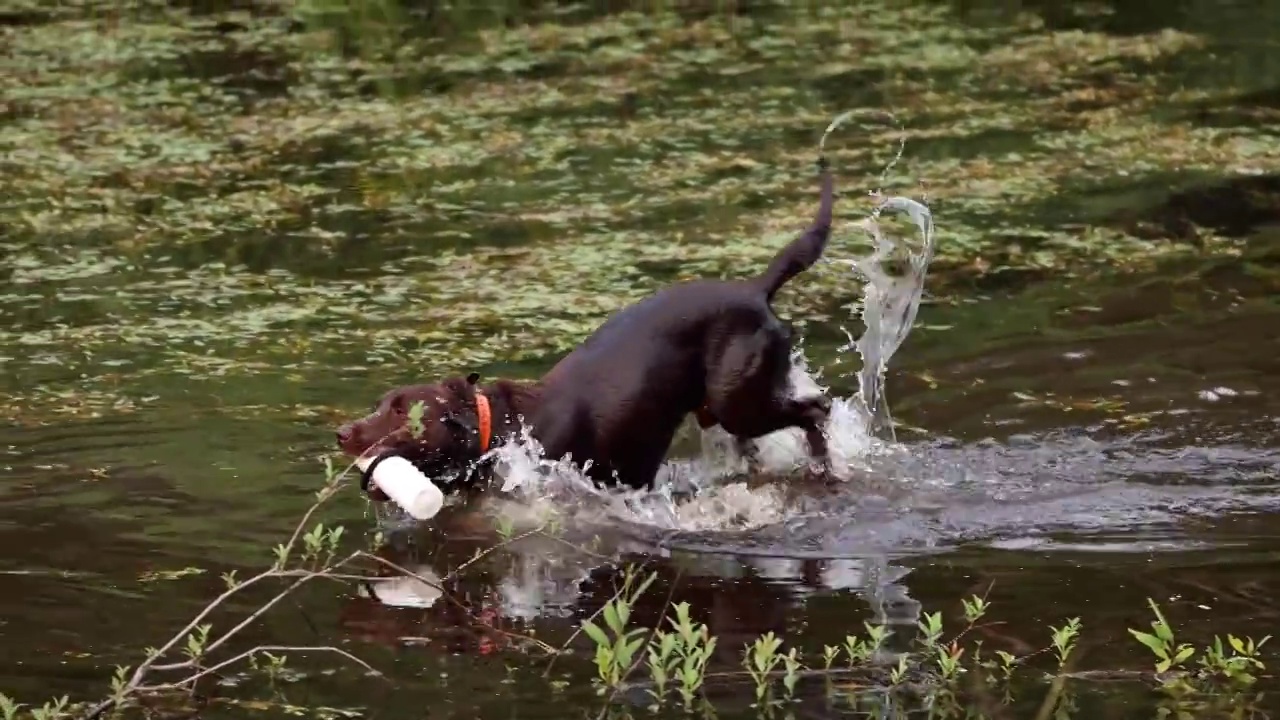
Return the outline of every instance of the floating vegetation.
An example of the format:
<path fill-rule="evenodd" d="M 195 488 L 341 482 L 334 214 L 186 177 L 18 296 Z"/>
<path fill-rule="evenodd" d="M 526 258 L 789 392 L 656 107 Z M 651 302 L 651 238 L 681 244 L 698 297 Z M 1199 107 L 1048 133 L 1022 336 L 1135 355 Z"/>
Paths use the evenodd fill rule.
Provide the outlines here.
<path fill-rule="evenodd" d="M 745 274 L 764 262 L 807 218 L 812 201 L 811 159 L 817 132 L 837 108 L 866 109 L 827 151 L 840 176 L 840 215 L 849 223 L 871 210 L 868 190 L 923 198 L 947 219 L 932 272 L 935 295 L 964 284 L 1068 274 L 1103 265 L 1137 267 L 1170 253 L 1230 251 L 1243 241 L 1206 232 L 1192 245 L 1132 234 L 1130 226 L 1099 224 L 1089 193 L 1117 177 L 1215 177 L 1276 172 L 1280 154 L 1258 123 L 1198 125 L 1177 110 L 1224 101 L 1223 87 L 1180 77 L 1177 61 L 1209 51 L 1205 37 L 1173 29 L 1126 35 L 1049 27 L 1035 14 L 1012 15 L 1005 23 L 970 23 L 949 8 L 860 3 L 682 15 L 674 10 L 512 15 L 507 26 L 457 13 L 429 24 L 407 6 L 387 0 L 358 13 L 343 4 L 261 1 L 209 13 L 163 2 L 20 4 L 3 33 L 12 81 L 3 103 L 0 221 L 5 224 L 0 311 L 13 320 L 0 330 L 11 420 L 37 411 L 41 386 L 73 372 L 92 412 L 126 411 L 176 378 L 213 381 L 264 374 L 301 385 L 319 373 L 391 365 L 424 375 L 507 362 L 542 363 L 571 347 L 615 309 L 674 279 Z M 782 299 L 782 312 L 820 323 L 858 296 L 841 272 L 819 266 Z M 862 235 L 846 226 L 833 244 L 833 255 L 853 256 Z M 877 175 L 905 141 L 903 157 L 881 181 Z M 868 120 L 892 112 L 896 123 Z"/>

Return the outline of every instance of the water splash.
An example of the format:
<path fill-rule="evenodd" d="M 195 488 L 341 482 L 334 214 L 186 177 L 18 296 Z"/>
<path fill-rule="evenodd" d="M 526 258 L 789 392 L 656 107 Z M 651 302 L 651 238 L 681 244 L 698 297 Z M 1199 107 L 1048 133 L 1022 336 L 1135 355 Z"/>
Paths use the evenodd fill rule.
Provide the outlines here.
<path fill-rule="evenodd" d="M 874 454 L 892 454 L 899 449 L 883 385 L 889 362 L 910 333 L 921 300 L 927 269 L 934 255 L 935 237 L 931 211 L 926 206 L 909 198 L 895 196 L 882 200 L 867 218 L 853 226 L 870 234 L 874 247 L 868 256 L 844 261 L 862 284 L 862 296 L 856 314 L 865 329 L 856 341 L 845 328 L 849 343 L 839 348 L 841 352 L 855 351 L 861 360 L 857 392 L 849 398 L 834 398 L 826 431 L 829 439 L 832 473 L 843 480 L 870 469 L 864 461 Z M 753 445 L 765 473 L 788 474 L 807 460 L 807 444 L 800 429 L 786 429 L 757 440 Z M 703 432 L 704 466 L 716 477 L 745 472 L 745 460 L 738 456 L 727 433 L 717 427 Z M 790 377 L 794 397 L 805 397 L 826 391 L 810 370 L 802 348 L 793 353 Z M 920 234 L 919 248 L 898 240 L 881 226 L 880 218 L 887 211 L 904 213 Z M 887 263 L 905 264 L 904 274 L 895 277 L 884 268 Z"/>
<path fill-rule="evenodd" d="M 934 255 L 935 239 L 931 212 L 924 205 L 905 197 L 890 197 L 882 202 L 862 225 L 874 238 L 875 249 L 870 256 L 850 262 L 853 271 L 865 281 L 860 313 L 865 329 L 861 337 L 840 350 L 856 349 L 863 362 L 858 375 L 859 389 L 858 395 L 870 435 L 894 443 L 896 437 L 885 393 L 884 380 L 889 361 L 909 334 L 919 307 L 928 266 Z M 920 248 L 914 249 L 904 243 L 895 243 L 880 227 L 878 220 L 885 210 L 905 212 L 920 233 Z M 883 267 L 885 260 L 894 260 L 894 252 L 900 250 L 905 255 L 906 269 L 902 277 L 892 277 Z"/>

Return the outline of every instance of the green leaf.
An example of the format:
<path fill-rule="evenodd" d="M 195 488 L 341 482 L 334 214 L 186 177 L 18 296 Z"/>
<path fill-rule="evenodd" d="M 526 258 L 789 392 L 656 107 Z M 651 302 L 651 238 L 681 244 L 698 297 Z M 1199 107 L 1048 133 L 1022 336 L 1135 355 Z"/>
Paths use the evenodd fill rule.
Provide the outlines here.
<path fill-rule="evenodd" d="M 687 601 L 682 601 L 674 606 L 676 617 L 672 621 L 676 626 L 686 623 L 689 618 L 689 610 L 690 606 Z"/>
<path fill-rule="evenodd" d="M 1129 633 L 1134 636 L 1137 640 L 1150 649 L 1158 656 L 1162 658 L 1167 657 L 1164 644 L 1160 639 L 1152 635 L 1132 629 L 1128 629 Z"/>
<path fill-rule="evenodd" d="M 1176 654 L 1173 661 L 1174 664 L 1179 664 L 1191 657 L 1194 653 L 1194 648 L 1190 646 L 1186 646 L 1179 650 Z"/>
<path fill-rule="evenodd" d="M 590 621 L 583 621 L 582 626 L 584 632 L 594 641 L 598 648 L 603 647 L 607 648 L 611 645 L 605 633 L 596 625 Z"/>
<path fill-rule="evenodd" d="M 621 635 L 623 630 L 623 626 L 616 607 L 615 603 L 611 602 L 604 607 L 603 612 L 606 625 L 613 631 L 615 635 Z"/>
<path fill-rule="evenodd" d="M 633 594 L 633 598 L 637 598 L 645 593 L 652 584 L 657 578 L 657 573 L 651 573 L 641 584 L 637 590 Z"/>
<path fill-rule="evenodd" d="M 659 633 L 661 653 L 663 657 L 669 656 L 674 650 L 676 644 L 677 638 L 675 635 L 667 633 Z"/>
<path fill-rule="evenodd" d="M 636 653 L 644 643 L 644 638 L 639 638 L 626 645 L 626 654 L 629 659 L 635 656 Z"/>
<path fill-rule="evenodd" d="M 632 649 L 625 641 L 620 639 L 615 645 L 613 651 L 615 657 L 618 665 L 625 667 L 630 666 L 635 654 Z"/>

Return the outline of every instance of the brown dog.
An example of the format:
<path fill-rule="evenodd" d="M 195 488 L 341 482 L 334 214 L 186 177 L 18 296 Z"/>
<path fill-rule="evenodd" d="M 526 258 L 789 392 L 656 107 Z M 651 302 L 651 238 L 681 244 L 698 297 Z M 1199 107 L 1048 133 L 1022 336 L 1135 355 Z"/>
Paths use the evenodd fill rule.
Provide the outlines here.
<path fill-rule="evenodd" d="M 550 460 L 569 454 L 597 484 L 650 488 L 680 424 L 691 411 L 704 428 L 718 423 L 744 447 L 748 441 L 788 427 L 803 428 L 812 454 L 825 467 L 828 452 L 823 429 L 831 404 L 826 397 L 792 399 L 789 386 L 791 331 L 774 313 L 769 302 L 788 280 L 818 262 L 831 232 L 834 183 L 824 157 L 818 163 L 822 176 L 821 204 L 809 229 L 781 250 L 761 275 L 743 280 L 701 280 L 673 285 L 616 313 L 537 382 L 500 381 L 477 387 L 478 374 L 394 389 L 385 394 L 371 413 L 337 430 L 338 447 L 356 456 L 372 451 L 402 455 L 432 477 L 461 473 L 474 485 L 476 461 L 496 443 L 508 441 L 524 420 Z M 422 402 L 421 432 L 415 439 L 409 428 L 411 407 Z"/>

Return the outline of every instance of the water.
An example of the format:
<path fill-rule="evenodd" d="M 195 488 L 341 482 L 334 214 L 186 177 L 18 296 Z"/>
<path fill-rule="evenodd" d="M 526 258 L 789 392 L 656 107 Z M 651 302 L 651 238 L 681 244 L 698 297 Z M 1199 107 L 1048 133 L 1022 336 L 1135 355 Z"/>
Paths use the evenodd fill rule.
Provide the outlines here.
<path fill-rule="evenodd" d="M 1188 643 L 1223 633 L 1262 635 L 1275 623 L 1280 366 L 1274 132 L 1277 18 L 1269 4 L 1186 2 L 1157 8 L 1126 1 L 1009 7 L 998 3 L 829 4 L 815 10 L 769 5 L 683 14 L 494 6 L 489 14 L 388 2 L 356 18 L 329 7 L 259 3 L 5 9 L 8 86 L 1 111 L 0 298 L 0 568 L 8 591 L 0 602 L 0 691 L 32 703 L 54 695 L 100 698 L 114 669 L 174 634 L 222 588 L 221 573 L 260 571 L 312 501 L 336 427 L 391 385 L 474 369 L 487 376 L 536 377 L 613 310 L 675 279 L 744 274 L 764 263 L 813 211 L 813 148 L 823 124 L 842 109 L 892 110 L 901 123 L 842 127 L 826 145 L 839 181 L 841 230 L 825 262 L 794 280 L 776 304 L 804 337 L 794 376 L 798 393 L 823 385 L 839 400 L 831 429 L 842 483 L 829 491 L 793 479 L 799 438 L 787 432 L 761 443 L 769 476 L 747 478 L 721 436 L 685 432 L 673 452 L 671 493 L 597 493 L 566 468 L 535 479 L 529 455 L 511 455 L 512 493 L 449 509 L 425 527 L 380 518 L 348 487 L 316 517 L 346 527 L 344 551 L 384 538 L 379 553 L 445 586 L 443 594 L 395 577 L 363 584 L 314 583 L 246 628 L 234 649 L 260 644 L 335 646 L 386 672 L 387 684 L 334 655 L 294 653 L 274 683 L 240 665 L 163 710 L 233 718 L 278 715 L 495 718 L 597 716 L 590 651 L 575 628 L 613 594 L 628 561 L 659 578 L 634 611 L 635 622 L 653 624 L 666 603 L 686 601 L 720 639 L 716 668 L 734 669 L 743 645 L 772 630 L 812 661 L 867 620 L 889 623 L 901 648 L 924 610 L 959 624 L 960 598 L 987 593 L 996 623 L 974 631 L 988 649 L 1033 653 L 1066 618 L 1081 617 L 1083 668 L 1142 668 L 1151 660 L 1125 630 L 1147 625 L 1146 598 L 1156 598 Z M 1059 716 L 1151 717 L 1170 703 L 1136 683 L 1068 682 Z M 885 715 L 883 692 L 805 685 L 794 716 Z M 933 250 L 899 212 L 877 219 L 881 240 L 857 224 L 877 206 L 869 191 L 926 199 L 939 224 Z M 1028 677 L 1010 700 L 967 690 L 960 703 L 985 716 L 1035 717 L 1050 687 Z M 756 717 L 749 688 L 728 683 L 710 688 L 719 718 Z M 272 597 L 266 587 L 210 617 L 216 636 Z M 515 532 L 551 521 L 558 538 L 530 535 L 488 554 L 508 521 Z M 527 636 L 580 650 L 552 662 Z M 644 698 L 624 694 L 613 709 L 642 716 Z M 1275 712 L 1270 678 L 1257 705 Z"/>

